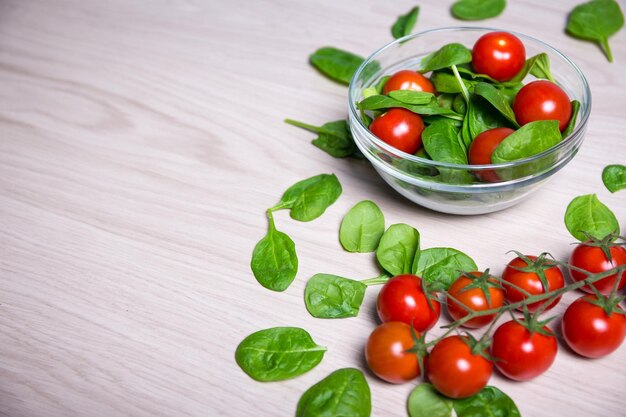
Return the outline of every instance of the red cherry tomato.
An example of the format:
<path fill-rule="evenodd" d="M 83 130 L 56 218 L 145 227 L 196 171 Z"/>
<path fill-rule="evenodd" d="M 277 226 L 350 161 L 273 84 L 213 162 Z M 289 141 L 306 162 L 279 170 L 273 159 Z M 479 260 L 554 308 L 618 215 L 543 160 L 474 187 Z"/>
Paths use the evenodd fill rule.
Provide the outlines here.
<path fill-rule="evenodd" d="M 413 154 L 422 146 L 422 140 L 421 136 L 424 129 L 424 124 L 422 118 L 418 115 L 408 110 L 400 108 L 393 108 L 371 122 L 370 129 L 373 134 L 388 144 L 406 153 Z"/>
<path fill-rule="evenodd" d="M 558 346 L 556 337 L 552 335 L 548 336 L 537 332 L 532 333 L 521 324 L 511 320 L 501 325 L 494 333 L 490 352 L 495 359 L 495 364 L 502 374 L 511 379 L 519 381 L 526 381 L 534 378 L 545 372 L 552 364 L 556 358 Z M 551 332 L 545 325 L 542 330 L 546 332 Z"/>
<path fill-rule="evenodd" d="M 613 261 L 609 261 L 601 248 L 596 246 L 591 246 L 585 243 L 582 243 L 577 245 L 570 257 L 570 264 L 578 268 L 583 269 L 592 273 L 597 273 L 607 271 L 621 265 L 626 264 L 626 248 L 619 246 L 611 246 L 609 250 Z M 614 285 L 617 278 L 617 273 L 593 283 L 593 286 L 602 294 L 606 295 L 610 293 Z M 573 280 L 580 281 L 585 279 L 587 275 L 581 272 L 570 269 L 570 274 Z M 617 287 L 618 291 L 626 285 L 626 271 L 621 273 L 620 281 Z M 581 288 L 584 292 L 593 293 L 592 289 L 588 284 Z"/>
<path fill-rule="evenodd" d="M 488 75 L 493 78 L 501 82 L 510 80 L 523 68 L 526 58 L 525 47 L 519 38 L 507 32 L 491 32 L 482 36 L 475 44 L 472 51 L 472 64 L 476 72 Z"/>
<path fill-rule="evenodd" d="M 426 363 L 426 373 L 430 382 L 440 393 L 451 398 L 465 398 L 475 394 L 485 387 L 492 374 L 493 366 L 489 360 L 479 354 L 474 354 L 462 336 L 451 336 L 445 338 L 436 344 L 427 358 Z"/>
<path fill-rule="evenodd" d="M 558 86 L 550 81 L 542 80 L 538 80 L 527 84 L 519 91 L 515 98 L 513 105 L 513 109 L 517 120 L 520 125 L 539 120 L 558 120 L 560 132 L 564 130 L 569 122 L 572 114 L 572 108 L 570 100 L 566 93 Z"/>
<path fill-rule="evenodd" d="M 439 318 L 440 314 L 440 303 L 435 298 L 431 298 L 429 306 L 426 293 L 422 289 L 422 281 L 418 276 L 406 274 L 397 276 L 389 280 L 380 290 L 377 301 L 377 309 L 379 317 L 383 322 L 400 321 L 412 325 L 415 330 L 423 332 L 433 327 Z"/>
<path fill-rule="evenodd" d="M 501 307 L 504 303 L 504 290 L 493 286 L 488 286 L 487 290 L 491 299 L 488 301 L 482 288 L 466 288 L 476 282 L 464 275 L 455 280 L 448 290 L 448 294 L 461 303 L 473 311 L 482 311 Z M 453 320 L 458 320 L 466 316 L 468 312 L 450 297 L 447 300 L 447 306 L 448 312 Z M 495 318 L 496 314 L 474 317 L 462 325 L 469 328 L 478 328 L 490 323 Z M 479 272 L 472 272 L 468 274 L 479 278 L 483 275 Z M 489 282 L 495 284 L 499 284 L 495 278 L 489 278 Z"/>
<path fill-rule="evenodd" d="M 626 336 L 626 315 L 614 311 L 608 316 L 602 307 L 592 304 L 599 299 L 594 295 L 585 295 L 572 303 L 565 312 L 562 319 L 562 330 L 563 336 L 568 346 L 577 353 L 588 358 L 598 358 L 606 356 L 616 350 L 623 342 Z M 616 309 L 623 312 L 622 308 L 617 305 Z"/>
<path fill-rule="evenodd" d="M 383 94 L 387 94 L 392 91 L 401 90 L 422 91 L 424 92 L 435 93 L 434 85 L 425 77 L 421 74 L 417 72 L 409 70 L 401 70 L 392 75 L 385 84 L 383 88 Z"/>
<path fill-rule="evenodd" d="M 414 341 L 411 332 L 410 326 L 405 323 L 399 322 L 388 322 L 380 325 L 373 331 L 369 337 L 366 345 L 365 354 L 366 361 L 371 371 L 380 378 L 391 383 L 403 383 L 411 380 L 420 375 L 419 363 L 416 354 L 406 351 L 414 346 Z M 419 337 L 419 332 L 415 334 Z"/>
<path fill-rule="evenodd" d="M 552 291 L 564 287 L 564 282 L 563 275 L 559 268 L 555 266 L 543 270 L 547 281 L 548 289 L 544 287 L 537 273 L 521 271 L 515 268 L 525 268 L 529 266 L 523 259 L 517 257 L 508 264 L 503 273 L 503 285 L 506 291 L 505 296 L 506 300 L 510 303 L 515 303 L 521 301 L 527 297 L 518 287 L 533 295 L 543 294 L 548 291 Z M 530 312 L 534 312 L 543 304 L 548 301 L 533 302 L 527 306 Z M 559 302 L 561 297 L 557 297 L 550 305 L 546 307 L 544 311 L 551 309 Z M 538 258 L 534 256 L 527 256 L 532 262 Z M 513 285 L 507 285 L 508 282 Z"/>
<path fill-rule="evenodd" d="M 470 146 L 468 154 L 470 164 L 475 165 L 484 165 L 492 163 L 491 158 L 494 151 L 503 140 L 512 133 L 514 132 L 514 130 L 506 127 L 501 127 L 488 130 L 481 133 L 475 137 Z M 500 179 L 494 170 L 486 170 L 475 173 L 482 181 L 491 182 L 499 182 Z"/>

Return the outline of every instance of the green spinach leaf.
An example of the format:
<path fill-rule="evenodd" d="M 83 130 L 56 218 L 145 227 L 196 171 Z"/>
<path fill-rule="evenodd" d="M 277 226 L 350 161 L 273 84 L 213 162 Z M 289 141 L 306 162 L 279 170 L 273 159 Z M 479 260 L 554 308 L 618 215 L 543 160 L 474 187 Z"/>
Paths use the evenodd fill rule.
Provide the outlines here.
<path fill-rule="evenodd" d="M 565 138 L 570 135 L 573 131 L 575 127 L 578 114 L 580 110 L 580 102 L 574 99 L 571 103 L 572 108 L 572 112 L 569 123 L 568 124 L 562 133 L 562 138 Z"/>
<path fill-rule="evenodd" d="M 571 35 L 578 38 L 598 42 L 606 55 L 609 62 L 613 61 L 611 49 L 607 40 L 624 26 L 624 17 L 619 5 L 615 0 L 593 0 L 588 2 L 580 4 L 573 9 L 569 15 L 566 30 Z"/>
<path fill-rule="evenodd" d="M 443 248 L 430 248 L 421 251 L 417 264 L 416 274 L 424 279 L 427 283 L 437 283 L 446 289 L 458 278 L 461 273 L 475 271 L 477 267 L 473 259 L 461 251 L 451 248 Z"/>
<path fill-rule="evenodd" d="M 353 206 L 343 219 L 340 228 L 339 236 L 341 244 L 346 251 L 353 252 L 371 252 L 375 251 L 384 232 L 384 215 L 378 206 L 373 202 L 368 200 L 364 200 Z"/>
<path fill-rule="evenodd" d="M 301 191 L 291 206 L 290 215 L 293 219 L 300 221 L 311 221 L 322 215 L 326 209 L 336 201 L 342 192 L 342 188 L 337 178 L 334 174 L 321 174 L 319 180 L 312 183 Z"/>
<path fill-rule="evenodd" d="M 477 394 L 468 398 L 453 401 L 453 404 L 457 417 L 481 417 L 485 416 L 504 417 L 521 417 L 519 410 L 511 398 L 497 388 L 492 386 L 487 386 Z"/>
<path fill-rule="evenodd" d="M 271 210 L 288 209 L 292 208 L 296 201 L 304 191 L 313 185 L 323 180 L 329 174 L 321 174 L 299 181 L 288 188 L 283 194 L 280 200 Z"/>
<path fill-rule="evenodd" d="M 371 394 L 369 386 L 361 371 L 351 368 L 344 368 L 334 372 L 311 387 L 303 394 L 298 403 L 296 417 L 369 417 L 371 413 Z"/>
<path fill-rule="evenodd" d="M 419 12 L 419 7 L 417 6 L 411 9 L 407 14 L 399 16 L 395 23 L 393 25 L 391 29 L 392 36 L 396 39 L 401 38 L 410 34 L 416 24 Z"/>
<path fill-rule="evenodd" d="M 340 318 L 353 317 L 357 316 L 364 297 L 367 285 L 361 282 L 334 275 L 324 274 L 316 274 L 307 282 L 304 295 L 306 308 L 313 317 L 320 318 Z"/>
<path fill-rule="evenodd" d="M 482 20 L 495 17 L 502 13 L 506 6 L 506 0 L 460 0 L 452 5 L 451 11 L 454 17 L 463 20 Z"/>
<path fill-rule="evenodd" d="M 450 417 L 453 409 L 452 400 L 438 393 L 432 385 L 428 383 L 421 383 L 413 389 L 408 398 L 407 409 L 410 417 Z"/>
<path fill-rule="evenodd" d="M 332 79 L 346 85 L 350 83 L 352 77 L 358 68 L 363 63 L 364 58 L 346 51 L 341 50 L 333 47 L 325 47 L 319 49 L 310 55 L 309 59 L 312 65 L 323 74 Z"/>
<path fill-rule="evenodd" d="M 420 72 L 424 73 L 450 67 L 453 65 L 465 64 L 471 62 L 472 58 L 471 50 L 459 43 L 451 43 L 446 45 L 422 59 Z"/>
<path fill-rule="evenodd" d="M 492 85 L 484 82 L 478 82 L 474 89 L 474 93 L 484 98 L 510 122 L 514 127 L 518 128 L 519 126 L 516 120 L 515 114 L 508 101 L 508 98 Z"/>
<path fill-rule="evenodd" d="M 255 332 L 244 339 L 237 348 L 235 354 L 236 362 L 246 374 L 258 381 L 278 381 L 296 377 L 314 368 L 323 358 L 326 348 L 315 343 L 308 332 L 300 328 L 288 327 L 276 327 Z"/>
<path fill-rule="evenodd" d="M 316 126 L 289 119 L 285 119 L 285 123 L 319 134 L 318 137 L 312 141 L 312 144 L 335 158 L 356 157 L 361 157 L 353 138 L 348 124 L 346 120 L 340 120 L 326 123 L 321 126 Z"/>
<path fill-rule="evenodd" d="M 432 73 L 430 79 L 438 93 L 452 93 L 454 94 L 462 92 L 461 88 L 457 80 L 454 75 L 447 72 L 441 71 L 437 71 Z M 474 87 L 476 82 L 471 80 L 463 79 L 462 81 L 469 92 L 473 92 Z"/>
<path fill-rule="evenodd" d="M 405 224 L 393 224 L 385 232 L 382 237 L 376 252 L 376 257 L 381 267 L 393 276 L 411 272 L 412 265 L 415 257 L 418 255 L 420 238 L 419 232 L 414 228 Z"/>
<path fill-rule="evenodd" d="M 463 165 L 468 164 L 467 153 L 465 149 L 458 140 L 458 131 L 450 124 L 446 122 L 436 122 L 427 127 L 422 133 L 422 139 L 424 147 L 431 158 L 436 161 Z"/>
<path fill-rule="evenodd" d="M 463 116 L 453 111 L 439 106 L 437 99 L 433 97 L 431 101 L 427 104 L 421 105 L 415 105 L 404 103 L 388 96 L 382 95 L 374 95 L 366 98 L 357 104 L 360 110 L 382 110 L 392 108 L 404 108 L 421 115 L 440 115 L 458 120 L 462 120 Z"/>
<path fill-rule="evenodd" d="M 609 191 L 613 193 L 626 188 L 626 166 L 617 164 L 611 165 L 605 167 L 602 173 L 602 179 L 604 184 Z"/>
<path fill-rule="evenodd" d="M 396 90 L 390 92 L 388 96 L 392 98 L 403 103 L 417 105 L 429 104 L 435 96 L 431 93 L 419 91 L 403 90 Z"/>
<path fill-rule="evenodd" d="M 505 83 L 507 85 L 512 85 L 521 82 L 529 73 L 539 79 L 546 79 L 554 83 L 555 81 L 551 71 L 549 56 L 545 53 L 541 53 L 526 60 L 525 64 L 518 74 L 511 80 Z"/>
<path fill-rule="evenodd" d="M 569 204 L 566 210 L 565 217 L 565 225 L 572 236 L 581 241 L 587 241 L 585 233 L 600 239 L 612 233 L 620 233 L 620 227 L 617 219 L 612 211 L 598 199 L 595 194 L 577 196 Z"/>
<path fill-rule="evenodd" d="M 507 162 L 524 158 L 540 153 L 554 146 L 560 142 L 562 138 L 558 125 L 558 121 L 554 120 L 540 120 L 526 124 L 503 140 L 494 151 L 491 158 L 493 163 L 500 163 Z"/>

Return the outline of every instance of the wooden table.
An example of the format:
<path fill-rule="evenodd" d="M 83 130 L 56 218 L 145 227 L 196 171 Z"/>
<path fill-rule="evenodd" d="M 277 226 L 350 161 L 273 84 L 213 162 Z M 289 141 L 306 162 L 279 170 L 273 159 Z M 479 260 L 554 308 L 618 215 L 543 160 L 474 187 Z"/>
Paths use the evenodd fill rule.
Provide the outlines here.
<path fill-rule="evenodd" d="M 301 298 L 306 280 L 317 271 L 364 279 L 378 273 L 373 257 L 343 252 L 337 238 L 340 219 L 355 202 L 372 198 L 385 211 L 387 223 L 406 222 L 420 229 L 423 247 L 452 246 L 472 255 L 480 267 L 500 274 L 512 248 L 529 253 L 547 251 L 566 259 L 572 240 L 561 221 L 568 202 L 579 194 L 596 193 L 626 225 L 626 191 L 612 195 L 602 187 L 600 173 L 605 164 L 626 162 L 624 109 L 626 105 L 626 30 L 611 39 L 616 63 L 609 64 L 594 44 L 575 40 L 563 34 L 565 18 L 574 1 L 512 0 L 503 16 L 479 24 L 524 32 L 548 42 L 568 54 L 585 72 L 593 92 L 593 112 L 583 148 L 574 160 L 530 200 L 508 210 L 490 215 L 462 217 L 434 213 L 410 203 L 386 186 L 366 161 L 333 159 L 310 145 L 311 135 L 282 123 L 286 116 L 317 124 L 346 117 L 346 88 L 322 77 L 306 63 L 309 52 L 328 44 L 366 55 L 391 40 L 389 28 L 397 16 L 409 10 L 415 2 L 186 0 L 158 1 L 4 0 L 0 9 L 0 416 L 291 416 L 303 391 L 338 367 L 364 367 L 362 348 L 377 322 L 374 305 L 377 289 L 369 289 L 359 318 L 329 321 L 310 318 Z M 626 416 L 626 345 L 607 359 L 581 360 L 562 345 L 558 358 L 548 373 L 529 383 L 512 383 L 495 374 L 491 382 L 515 399 L 524 416 Z M 275 203 L 284 189 L 297 180 L 324 172 L 335 172 L 343 185 L 343 195 L 321 218 L 310 223 L 295 223 L 284 211 L 276 214 L 277 225 L 295 240 L 301 264 L 296 280 L 284 294 L 264 290 L 254 279 L 249 267 L 251 250 L 267 229 L 264 210 Z M 234 350 L 240 341 L 255 330 L 280 325 L 302 326 L 329 352 L 316 369 L 292 381 L 261 384 L 250 379 L 235 365 Z M 405 416 L 406 397 L 415 384 L 391 386 L 366 373 L 373 392 L 373 416 Z M 418 25 L 420 30 L 461 24 L 447 13 L 452 1 L 423 0 Z M 555 311 L 562 312 L 575 295 L 570 293 Z"/>

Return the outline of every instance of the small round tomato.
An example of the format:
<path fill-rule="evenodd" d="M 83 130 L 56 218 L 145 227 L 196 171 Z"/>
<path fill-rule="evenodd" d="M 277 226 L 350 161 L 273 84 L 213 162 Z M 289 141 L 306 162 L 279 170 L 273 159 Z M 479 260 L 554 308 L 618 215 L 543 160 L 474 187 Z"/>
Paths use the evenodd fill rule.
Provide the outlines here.
<path fill-rule="evenodd" d="M 475 137 L 470 146 L 468 154 L 469 163 L 473 165 L 486 165 L 492 163 L 491 157 L 494 151 L 504 139 L 514 132 L 514 130 L 506 127 L 501 127 L 488 130 L 481 133 Z M 480 172 L 476 172 L 476 174 L 482 181 L 491 182 L 499 182 L 500 179 L 494 170 L 485 170 Z"/>
<path fill-rule="evenodd" d="M 538 80 L 527 84 L 519 91 L 514 100 L 513 107 L 516 119 L 520 125 L 539 120 L 558 120 L 560 132 L 564 130 L 568 124 L 572 114 L 572 108 L 570 99 L 564 91 L 558 86 L 550 81 L 542 80 Z"/>
<path fill-rule="evenodd" d="M 585 295 L 573 302 L 564 313 L 562 320 L 562 330 L 563 336 L 568 346 L 577 353 L 588 358 L 598 358 L 606 356 L 616 350 L 623 342 L 626 336 L 626 318 L 621 307 L 616 306 L 608 316 L 602 307 L 593 303 L 599 302 L 596 295 Z"/>
<path fill-rule="evenodd" d="M 609 249 L 612 259 L 610 262 L 601 247 L 595 246 L 591 246 L 586 242 L 577 245 L 570 257 L 570 264 L 576 267 L 592 273 L 598 273 L 610 270 L 620 265 L 626 264 L 626 248 L 619 246 L 610 246 Z M 600 293 L 606 295 L 610 293 L 615 284 L 617 278 L 617 274 L 613 274 L 592 284 Z M 573 280 L 578 281 L 586 279 L 587 275 L 582 272 L 570 269 L 570 274 Z M 626 270 L 621 273 L 620 281 L 617 286 L 618 291 L 626 285 Z M 593 293 L 593 289 L 589 285 L 585 285 L 582 290 L 589 293 Z"/>
<path fill-rule="evenodd" d="M 426 373 L 430 382 L 440 393 L 451 398 L 465 398 L 475 394 L 485 387 L 492 374 L 493 368 L 492 362 L 481 355 L 486 352 L 474 353 L 468 344 L 467 338 L 459 336 L 449 336 L 437 343 L 427 358 L 426 363 Z"/>
<path fill-rule="evenodd" d="M 472 64 L 476 72 L 487 75 L 501 82 L 510 80 L 521 70 L 525 63 L 526 57 L 525 47 L 519 38 L 512 34 L 507 32 L 490 32 L 478 39 L 473 48 L 472 53 Z"/>
<path fill-rule="evenodd" d="M 370 123 L 370 129 L 373 134 L 385 142 L 401 151 L 411 154 L 416 153 L 422 146 L 422 140 L 421 136 L 424 129 L 424 124 L 422 118 L 418 115 L 408 110 L 400 108 L 393 108 L 377 118 Z"/>
<path fill-rule="evenodd" d="M 513 259 L 506 267 L 502 275 L 505 292 L 505 297 L 508 302 L 512 304 L 524 300 L 527 296 L 519 288 L 533 295 L 538 295 L 550 291 L 556 290 L 564 286 L 564 278 L 562 273 L 558 267 L 537 266 L 533 272 L 533 264 L 538 258 L 534 256 L 526 256 L 532 262 L 529 264 L 520 257 Z M 530 312 L 534 312 L 543 304 L 548 300 L 529 304 L 527 307 Z M 548 287 L 545 289 L 537 270 L 543 270 Z M 559 296 L 546 307 L 544 311 L 551 309 L 559 302 L 561 297 Z M 524 310 L 520 306 L 519 310 Z"/>
<path fill-rule="evenodd" d="M 453 320 L 458 320 L 468 315 L 468 311 L 458 304 L 457 301 L 473 311 L 482 311 L 501 307 L 504 303 L 504 290 L 498 287 L 498 281 L 494 278 L 479 272 L 471 272 L 467 274 L 477 278 L 474 279 L 464 275 L 456 279 L 448 290 L 448 294 L 455 299 L 448 297 L 447 302 L 447 306 L 448 312 Z M 496 314 L 474 317 L 462 325 L 469 328 L 478 328 L 490 323 L 495 318 Z M 488 300 L 486 296 L 487 292 L 490 295 Z"/>
<path fill-rule="evenodd" d="M 491 348 L 491 353 L 495 360 L 495 364 L 502 374 L 511 379 L 519 381 L 526 381 L 534 378 L 545 372 L 552 364 L 556 358 L 558 346 L 556 338 L 547 327 L 543 326 L 541 330 L 544 334 L 537 331 L 531 333 L 524 325 L 512 320 L 501 325 L 494 333 Z"/>
<path fill-rule="evenodd" d="M 403 383 L 411 380 L 420 375 L 419 365 L 417 355 L 407 350 L 415 346 L 410 326 L 405 323 L 399 322 L 388 322 L 380 325 L 373 331 L 369 337 L 366 345 L 365 354 L 366 361 L 371 371 L 380 378 L 391 383 Z M 419 337 L 419 332 L 415 334 Z"/>
<path fill-rule="evenodd" d="M 406 274 L 397 276 L 389 280 L 380 290 L 377 301 L 377 309 L 379 317 L 383 322 L 400 321 L 412 325 L 415 330 L 423 332 L 433 327 L 439 318 L 440 314 L 440 304 L 434 296 L 430 299 L 430 306 L 427 298 L 427 294 L 423 291 L 422 284 L 422 280 L 418 276 Z"/>
<path fill-rule="evenodd" d="M 425 77 L 421 74 L 415 71 L 407 70 L 401 70 L 392 75 L 385 84 L 383 88 L 383 94 L 387 94 L 392 91 L 401 90 L 421 91 L 435 94 L 435 88 L 428 78 Z"/>

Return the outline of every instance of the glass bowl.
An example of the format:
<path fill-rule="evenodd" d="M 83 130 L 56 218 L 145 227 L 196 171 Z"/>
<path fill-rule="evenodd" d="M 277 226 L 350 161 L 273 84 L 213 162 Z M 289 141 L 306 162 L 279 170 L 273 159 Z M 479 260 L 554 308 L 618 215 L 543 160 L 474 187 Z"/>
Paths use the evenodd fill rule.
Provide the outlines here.
<path fill-rule="evenodd" d="M 363 99 L 362 90 L 375 85 L 383 76 L 392 74 L 402 69 L 418 69 L 422 58 L 446 44 L 456 42 L 471 48 L 477 39 L 486 33 L 500 29 L 468 27 L 453 27 L 425 31 L 391 42 L 374 53 L 364 61 L 353 77 L 349 89 L 349 121 L 352 134 L 358 147 L 380 175 L 391 187 L 410 200 L 420 205 L 440 212 L 468 215 L 487 213 L 505 209 L 522 201 L 568 163 L 576 154 L 583 140 L 591 108 L 591 95 L 588 84 L 582 72 L 567 56 L 545 43 L 526 35 L 510 31 L 521 39 L 525 46 L 527 58 L 543 52 L 549 55 L 553 77 L 572 100 L 578 100 L 581 104 L 576 125 L 571 134 L 553 147 L 534 156 L 506 163 L 485 165 L 459 165 L 434 161 L 405 153 L 387 144 L 372 134 L 362 121 L 357 103 Z M 481 182 L 478 178 L 492 177 L 495 171 L 497 182 Z M 529 75 L 523 82 L 527 83 L 533 77 Z"/>

